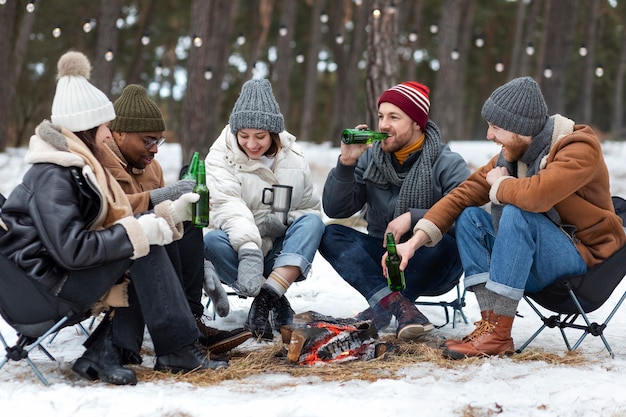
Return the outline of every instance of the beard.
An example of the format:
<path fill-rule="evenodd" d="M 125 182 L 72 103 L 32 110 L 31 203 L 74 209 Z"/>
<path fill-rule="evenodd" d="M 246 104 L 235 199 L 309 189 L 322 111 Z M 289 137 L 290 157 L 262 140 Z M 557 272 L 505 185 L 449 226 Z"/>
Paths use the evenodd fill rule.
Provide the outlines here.
<path fill-rule="evenodd" d="M 504 158 L 507 162 L 513 162 L 518 161 L 528 148 L 529 144 L 519 135 L 515 135 L 512 140 L 510 144 L 506 145 L 503 150 L 503 154 Z"/>

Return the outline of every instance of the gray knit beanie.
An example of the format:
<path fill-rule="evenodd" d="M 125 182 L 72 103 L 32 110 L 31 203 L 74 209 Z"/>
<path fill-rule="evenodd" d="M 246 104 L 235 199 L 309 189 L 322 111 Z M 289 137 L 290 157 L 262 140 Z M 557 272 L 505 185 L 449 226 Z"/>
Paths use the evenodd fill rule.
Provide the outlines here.
<path fill-rule="evenodd" d="M 233 108 L 229 121 L 231 132 L 235 135 L 239 130 L 247 128 L 263 130 L 275 133 L 281 133 L 284 129 L 284 119 L 277 102 L 273 94 L 270 82 L 266 79 L 252 79 L 243 84 L 242 90 Z"/>
<path fill-rule="evenodd" d="M 481 114 L 486 121 L 502 129 L 525 136 L 535 136 L 542 130 L 549 117 L 547 106 L 538 84 L 531 77 L 516 78 L 496 89 L 486 101 L 483 106 Z"/>

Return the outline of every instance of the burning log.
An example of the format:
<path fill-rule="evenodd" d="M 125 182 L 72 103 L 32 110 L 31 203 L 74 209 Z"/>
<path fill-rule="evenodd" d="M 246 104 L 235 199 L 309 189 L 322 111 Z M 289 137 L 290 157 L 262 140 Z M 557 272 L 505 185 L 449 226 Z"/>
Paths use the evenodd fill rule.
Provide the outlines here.
<path fill-rule="evenodd" d="M 284 343 L 288 345 L 287 359 L 289 362 L 310 365 L 320 363 L 354 360 L 370 360 L 380 356 L 386 352 L 386 344 L 377 342 L 378 335 L 377 330 L 370 321 L 358 321 L 354 319 L 339 319 L 310 311 L 295 315 L 292 325 L 281 327 L 281 333 Z"/>

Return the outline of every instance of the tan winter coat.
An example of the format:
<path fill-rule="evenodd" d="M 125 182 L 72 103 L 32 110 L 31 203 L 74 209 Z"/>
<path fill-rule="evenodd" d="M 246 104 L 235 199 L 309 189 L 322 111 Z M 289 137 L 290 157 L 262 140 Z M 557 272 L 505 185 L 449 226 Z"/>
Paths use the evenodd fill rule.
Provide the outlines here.
<path fill-rule="evenodd" d="M 615 214 L 611 198 L 608 170 L 605 163 L 600 142 L 591 128 L 585 125 L 574 125 L 573 121 L 559 115 L 554 115 L 555 124 L 550 152 L 545 159 L 538 174 L 524 178 L 503 177 L 491 187 L 486 181 L 486 174 L 497 165 L 498 155 L 494 156 L 488 163 L 473 173 L 467 180 L 432 207 L 413 229 L 425 231 L 431 239 L 430 246 L 437 244 L 443 234 L 467 206 L 479 206 L 491 202 L 499 204 L 512 204 L 526 211 L 538 213 L 545 212 L 554 207 L 560 216 L 563 224 L 575 225 L 576 229 L 574 240 L 580 254 L 590 268 L 601 262 L 626 243 L 626 238 L 620 217 Z"/>

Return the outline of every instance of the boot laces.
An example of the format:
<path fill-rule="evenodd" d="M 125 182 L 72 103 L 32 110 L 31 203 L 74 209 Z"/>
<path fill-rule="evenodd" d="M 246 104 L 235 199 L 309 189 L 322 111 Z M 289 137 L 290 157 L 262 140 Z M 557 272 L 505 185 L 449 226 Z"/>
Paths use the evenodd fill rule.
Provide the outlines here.
<path fill-rule="evenodd" d="M 484 335 L 492 332 L 495 328 L 495 326 L 489 322 L 481 319 L 481 320 L 474 323 L 476 327 L 472 333 L 466 336 L 466 342 L 469 342 L 479 338 Z"/>

